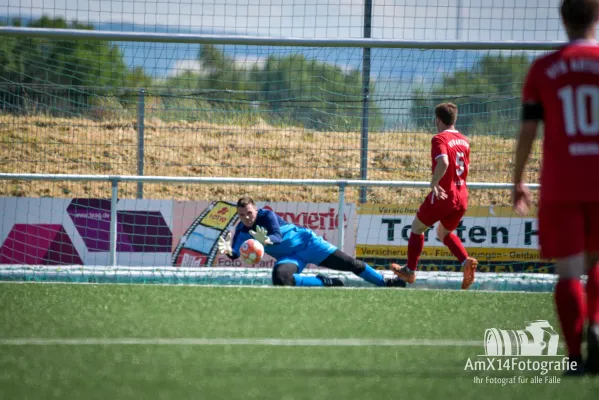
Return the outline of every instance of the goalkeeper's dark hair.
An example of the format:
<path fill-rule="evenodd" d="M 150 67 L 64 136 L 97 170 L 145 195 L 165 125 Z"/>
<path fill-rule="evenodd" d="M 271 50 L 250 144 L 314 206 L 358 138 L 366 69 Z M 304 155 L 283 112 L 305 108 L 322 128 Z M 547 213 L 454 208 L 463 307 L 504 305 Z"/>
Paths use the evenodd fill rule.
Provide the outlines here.
<path fill-rule="evenodd" d="M 454 125 L 457 120 L 458 110 L 456 105 L 448 102 L 449 103 L 442 103 L 437 105 L 435 109 L 435 116 L 441 120 L 445 125 L 450 126 Z"/>
<path fill-rule="evenodd" d="M 237 202 L 237 207 L 239 208 L 243 208 L 250 204 L 255 205 L 255 203 L 253 199 L 251 197 L 247 196 L 242 196 Z"/>
<path fill-rule="evenodd" d="M 585 31 L 593 26 L 593 24 L 597 22 L 599 18 L 599 0 L 563 0 L 560 8 L 560 12 L 565 26 L 570 29 L 576 31 Z"/>

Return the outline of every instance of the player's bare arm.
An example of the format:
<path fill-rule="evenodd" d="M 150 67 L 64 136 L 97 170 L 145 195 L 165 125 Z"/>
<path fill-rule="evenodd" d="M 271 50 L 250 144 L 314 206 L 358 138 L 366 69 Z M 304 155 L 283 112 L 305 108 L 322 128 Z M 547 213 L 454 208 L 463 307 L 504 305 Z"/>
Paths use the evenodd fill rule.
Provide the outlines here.
<path fill-rule="evenodd" d="M 523 180 L 523 175 L 525 167 L 531 153 L 533 144 L 537 134 L 538 120 L 526 120 L 521 123 L 516 149 L 515 158 L 515 168 L 513 178 L 513 182 L 512 201 L 514 210 L 521 215 L 526 215 L 530 206 L 530 194 L 528 190 L 524 185 Z"/>
<path fill-rule="evenodd" d="M 448 168 L 449 164 L 449 160 L 447 155 L 441 155 L 436 159 L 437 163 L 434 170 L 432 179 L 430 185 L 432 189 L 434 197 L 442 200 L 448 198 L 447 194 L 443 188 L 439 184 L 440 181 L 445 174 Z"/>

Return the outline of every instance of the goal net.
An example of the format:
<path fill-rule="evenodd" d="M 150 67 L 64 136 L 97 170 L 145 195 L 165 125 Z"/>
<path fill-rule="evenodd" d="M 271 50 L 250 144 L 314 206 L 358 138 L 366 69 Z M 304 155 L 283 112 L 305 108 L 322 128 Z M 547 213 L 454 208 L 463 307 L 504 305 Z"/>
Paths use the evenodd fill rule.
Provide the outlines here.
<path fill-rule="evenodd" d="M 369 79 L 365 79 L 362 47 L 312 47 L 165 43 L 56 38 L 7 35 L 0 46 L 0 130 L 2 141 L 0 161 L 3 173 L 67 174 L 116 176 L 209 177 L 368 180 L 423 182 L 430 180 L 430 142 L 434 129 L 433 107 L 442 100 L 459 104 L 458 128 L 472 140 L 469 182 L 510 183 L 522 83 L 531 61 L 546 50 L 473 50 L 372 48 L 369 57 Z M 270 284 L 272 258 L 253 266 L 229 261 L 216 253 L 215 238 L 236 225 L 235 202 L 242 195 L 251 195 L 260 206 L 269 207 L 287 221 L 311 228 L 348 253 L 389 274 L 389 262 L 405 263 L 410 223 L 427 190 L 411 187 L 346 187 L 344 195 L 344 241 L 338 239 L 339 190 L 336 186 L 217 184 L 119 182 L 116 206 L 116 268 L 110 261 L 111 183 L 107 180 L 82 180 L 1 180 L 0 184 L 0 211 L 2 215 L 0 273 L 1 279 L 92 281 Z M 481 266 L 474 289 L 511 290 L 549 290 L 553 284 L 553 264 L 539 259 L 536 216 L 518 217 L 509 208 L 509 189 L 471 189 L 470 208 L 456 233 Z M 457 288 L 461 277 L 460 266 L 435 235 L 434 226 L 427 234 L 417 287 Z M 33 22 L 30 26 L 88 30 L 92 27 L 48 18 Z M 537 183 L 541 151 L 536 143 L 526 181 Z M 358 277 L 341 274 L 349 285 L 365 285 Z"/>

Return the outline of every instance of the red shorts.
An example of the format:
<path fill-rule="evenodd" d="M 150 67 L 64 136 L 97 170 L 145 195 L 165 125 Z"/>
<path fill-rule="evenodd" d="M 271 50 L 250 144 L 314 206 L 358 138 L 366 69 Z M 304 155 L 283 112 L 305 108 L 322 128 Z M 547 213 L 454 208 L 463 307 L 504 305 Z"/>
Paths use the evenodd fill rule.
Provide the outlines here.
<path fill-rule="evenodd" d="M 584 252 L 599 252 L 599 203 L 562 203 L 544 204 L 540 202 L 538 214 L 539 232 L 539 241 L 541 258 L 548 259 L 557 259 L 572 256 Z"/>
<path fill-rule="evenodd" d="M 444 228 L 449 231 L 453 231 L 457 228 L 465 213 L 467 208 L 467 198 L 452 197 L 442 200 L 434 198 L 432 192 L 426 197 L 426 198 L 417 211 L 416 217 L 424 224 L 429 227 L 440 221 Z"/>

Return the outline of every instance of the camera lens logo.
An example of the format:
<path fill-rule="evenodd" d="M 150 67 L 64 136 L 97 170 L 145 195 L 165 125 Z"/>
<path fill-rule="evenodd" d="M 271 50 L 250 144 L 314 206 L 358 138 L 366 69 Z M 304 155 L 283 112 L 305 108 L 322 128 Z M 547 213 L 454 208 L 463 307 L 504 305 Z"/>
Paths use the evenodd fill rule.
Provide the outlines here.
<path fill-rule="evenodd" d="M 559 335 L 545 319 L 531 322 L 524 330 L 506 330 L 494 328 L 486 329 L 484 339 L 485 352 L 487 356 L 553 356 L 557 355 Z"/>

